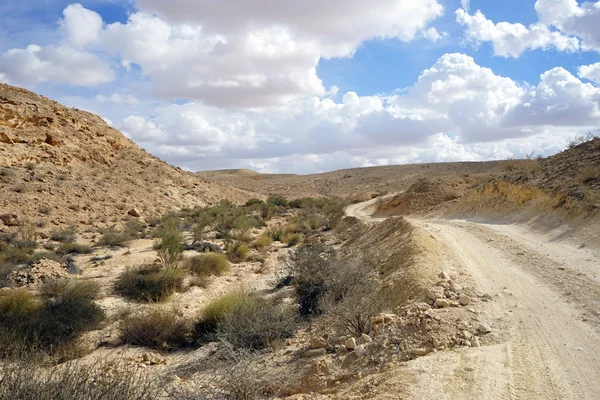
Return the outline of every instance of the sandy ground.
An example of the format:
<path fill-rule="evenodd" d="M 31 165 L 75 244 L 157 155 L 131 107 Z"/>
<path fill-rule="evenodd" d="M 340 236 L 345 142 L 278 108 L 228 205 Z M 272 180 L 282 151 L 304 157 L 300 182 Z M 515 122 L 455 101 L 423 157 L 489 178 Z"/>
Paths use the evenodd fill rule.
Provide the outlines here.
<path fill-rule="evenodd" d="M 445 268 L 472 281 L 478 289 L 493 296 L 494 300 L 484 304 L 479 316 L 480 321 L 491 325 L 497 344 L 489 346 L 433 354 L 408 363 L 402 383 L 410 382 L 410 397 L 422 399 L 594 399 L 600 392 L 600 284 L 597 277 L 600 272 L 600 259 L 597 249 L 555 241 L 519 225 L 489 225 L 460 221 L 432 220 L 413 220 L 414 224 L 426 229 L 443 245 L 443 259 L 439 260 Z M 366 202 L 350 206 L 346 213 L 365 221 L 378 223 L 381 219 L 370 219 L 369 214 L 374 202 Z M 398 378 L 391 378 L 384 384 L 388 389 L 394 386 L 393 380 Z"/>

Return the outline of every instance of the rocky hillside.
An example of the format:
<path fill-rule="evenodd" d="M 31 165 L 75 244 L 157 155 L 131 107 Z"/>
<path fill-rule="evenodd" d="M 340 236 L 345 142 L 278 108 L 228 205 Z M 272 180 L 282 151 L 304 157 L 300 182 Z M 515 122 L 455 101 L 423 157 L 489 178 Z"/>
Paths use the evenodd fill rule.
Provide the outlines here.
<path fill-rule="evenodd" d="M 453 205 L 447 213 L 449 217 L 467 218 L 503 222 L 528 222 L 532 225 L 544 229 L 551 229 L 560 227 L 586 234 L 597 240 L 600 222 L 600 138 L 590 138 L 560 153 L 542 160 L 530 161 L 524 166 L 513 165 L 500 175 L 470 192 Z"/>
<path fill-rule="evenodd" d="M 212 203 L 224 198 L 241 202 L 251 197 L 249 193 L 222 184 L 210 182 L 171 166 L 147 153 L 95 115 L 75 109 L 65 107 L 54 101 L 19 88 L 0 84 L 0 214 L 5 225 L 12 225 L 27 220 L 41 227 L 67 224 L 86 225 L 110 225 L 119 222 L 134 208 L 143 217 L 158 215 L 172 209 Z"/>

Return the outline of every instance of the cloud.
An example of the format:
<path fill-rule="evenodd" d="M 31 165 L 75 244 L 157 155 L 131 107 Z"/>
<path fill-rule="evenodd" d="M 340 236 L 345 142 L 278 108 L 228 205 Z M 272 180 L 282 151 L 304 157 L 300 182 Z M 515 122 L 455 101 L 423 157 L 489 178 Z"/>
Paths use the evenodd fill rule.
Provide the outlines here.
<path fill-rule="evenodd" d="M 578 69 L 578 76 L 582 78 L 590 80 L 596 83 L 600 83 L 600 63 L 595 63 L 588 65 L 580 66 Z"/>
<path fill-rule="evenodd" d="M 104 95 L 100 94 L 95 96 L 95 100 L 100 103 L 106 103 L 123 104 L 134 105 L 140 103 L 139 99 L 134 96 L 130 94 L 125 94 L 116 93 L 109 95 Z"/>
<path fill-rule="evenodd" d="M 486 18 L 484 14 L 478 10 L 471 16 L 466 9 L 457 9 L 456 14 L 456 19 L 458 23 L 466 27 L 466 38 L 476 44 L 483 42 L 491 42 L 496 56 L 518 58 L 523 52 L 538 49 L 545 49 L 553 48 L 559 51 L 573 52 L 580 48 L 579 39 L 560 32 L 551 30 L 547 25 L 536 23 L 527 27 L 519 23 L 500 22 L 496 23 Z"/>
<path fill-rule="evenodd" d="M 521 103 L 507 114 L 504 124 L 513 126 L 522 125 L 573 126 L 593 126 L 600 123 L 600 89 L 589 83 L 584 83 L 563 68 L 557 67 L 542 74 L 538 86 L 529 90 L 523 97 Z"/>
<path fill-rule="evenodd" d="M 600 51 L 600 2 L 583 2 L 580 6 L 576 0 L 537 0 L 535 4 L 535 8 L 542 22 L 556 27 L 567 34 L 574 35 L 581 38 L 583 48 L 591 50 Z"/>
<path fill-rule="evenodd" d="M 442 14 L 444 10 L 437 0 L 427 0 L 417 3 L 407 0 L 385 0 L 373 4 L 355 0 L 322 2 L 313 0 L 303 2 L 264 0 L 257 2 L 230 0 L 227 5 L 205 0 L 193 2 L 178 0 L 167 4 L 161 1 L 138 1 L 139 11 L 131 15 L 126 23 L 116 23 L 106 26 L 101 36 L 105 49 L 120 56 L 124 66 L 139 65 L 152 81 L 153 96 L 163 99 L 195 99 L 214 106 L 245 108 L 281 104 L 303 96 L 322 96 L 328 92 L 316 72 L 320 59 L 350 57 L 364 41 L 375 38 L 411 41 L 419 34 L 436 41 L 441 35 L 427 25 Z"/>
<path fill-rule="evenodd" d="M 31 45 L 24 49 L 10 49 L 0 55 L 0 75 L 4 75 L 4 81 L 14 84 L 30 87 L 43 82 L 51 82 L 83 86 L 93 86 L 113 81 L 115 77 L 113 72 L 107 64 L 96 55 L 92 53 L 79 51 L 69 46 L 48 46 L 42 47 L 35 45 Z"/>
<path fill-rule="evenodd" d="M 556 68 L 541 75 L 539 83 L 534 87 L 520 85 L 509 78 L 497 75 L 491 69 L 479 66 L 472 57 L 462 54 L 444 54 L 434 65 L 423 71 L 417 81 L 400 95 L 361 96 L 354 92 L 347 92 L 338 100 L 316 96 L 297 99 L 284 106 L 271 106 L 258 109 L 229 110 L 193 102 L 181 105 L 165 105 L 154 110 L 152 119 L 138 114 L 125 118 L 120 126 L 131 138 L 156 155 L 192 170 L 235 167 L 244 167 L 277 172 L 312 172 L 352 166 L 381 165 L 395 163 L 495 159 L 522 155 L 532 151 L 554 151 L 560 149 L 574 132 L 584 131 L 600 122 L 598 89 L 591 84 L 582 82 L 562 68 Z"/>
<path fill-rule="evenodd" d="M 83 47 L 89 44 L 96 43 L 99 39 L 103 24 L 102 17 L 97 13 L 85 8 L 80 4 L 76 3 L 68 6 L 64 9 L 63 14 L 64 18 L 59 22 L 70 43 L 76 47 Z"/>

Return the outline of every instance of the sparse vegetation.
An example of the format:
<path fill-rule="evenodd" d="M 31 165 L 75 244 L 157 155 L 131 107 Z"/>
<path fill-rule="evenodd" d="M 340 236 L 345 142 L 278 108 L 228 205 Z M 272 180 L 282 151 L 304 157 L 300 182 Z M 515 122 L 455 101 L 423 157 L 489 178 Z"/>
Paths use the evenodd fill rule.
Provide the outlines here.
<path fill-rule="evenodd" d="M 0 295 L 0 350 L 6 354 L 15 349 L 31 349 L 38 347 L 51 351 L 55 351 L 61 346 L 75 339 L 82 333 L 88 330 L 96 328 L 104 318 L 104 312 L 92 301 L 98 296 L 99 286 L 93 282 L 83 281 L 68 281 L 63 280 L 46 283 L 41 288 L 39 297 L 34 296 L 31 292 L 24 290 L 11 290 Z"/>
<path fill-rule="evenodd" d="M 73 226 L 68 228 L 58 229 L 50 232 L 50 239 L 54 241 L 63 243 L 74 242 L 76 239 L 76 230 Z"/>
<path fill-rule="evenodd" d="M 218 337 L 230 343 L 237 348 L 257 350 L 271 346 L 279 340 L 290 337 L 296 328 L 295 314 L 292 308 L 261 298 L 247 297 L 244 301 L 240 301 L 224 313 L 222 319 L 218 322 L 217 333 Z"/>
<path fill-rule="evenodd" d="M 129 241 L 134 238 L 129 233 L 119 231 L 113 228 L 109 229 L 103 231 L 98 243 L 99 246 L 117 247 L 121 247 Z"/>
<path fill-rule="evenodd" d="M 172 268 L 164 268 L 159 265 L 154 264 L 128 269 L 117 278 L 115 285 L 115 290 L 123 296 L 141 302 L 158 302 L 163 301 L 176 291 L 182 288 L 185 275 L 183 270 Z"/>
<path fill-rule="evenodd" d="M 192 273 L 198 276 L 210 276 L 214 275 L 218 276 L 222 276 L 228 273 L 231 268 L 226 256 L 219 254 L 210 253 L 195 256 L 187 259 L 185 264 L 188 270 Z"/>
<path fill-rule="evenodd" d="M 211 340 L 218 338 L 232 344 L 234 347 L 255 350 L 267 347 L 279 340 L 290 336 L 296 327 L 295 314 L 291 308 L 260 298 L 255 298 L 243 293 L 232 293 L 214 301 L 205 308 L 201 320 L 196 324 L 195 329 L 198 340 L 202 341 Z"/>
<path fill-rule="evenodd" d="M 282 242 L 288 245 L 288 247 L 292 247 L 298 244 L 302 241 L 302 235 L 298 233 L 287 233 L 283 238 Z"/>
<path fill-rule="evenodd" d="M 88 254 L 92 252 L 92 249 L 87 245 L 82 244 L 73 242 L 64 243 L 56 249 L 56 253 L 60 255 L 75 254 Z"/>
<path fill-rule="evenodd" d="M 270 236 L 266 235 L 263 235 L 256 240 L 254 244 L 256 248 L 261 249 L 265 248 L 272 244 L 273 240 Z"/>
<path fill-rule="evenodd" d="M 233 241 L 228 244 L 226 249 L 228 258 L 232 263 L 239 263 L 245 260 L 250 250 L 247 244 L 241 241 Z"/>
<path fill-rule="evenodd" d="M 118 328 L 120 337 L 123 342 L 129 344 L 154 348 L 161 350 L 171 350 L 183 347 L 188 344 L 190 330 L 188 322 L 180 316 L 178 310 L 154 309 L 147 312 L 131 315 L 127 318 L 121 321 Z"/>
<path fill-rule="evenodd" d="M 3 363 L 0 367 L 0 399 L 23 400 L 69 400 L 74 399 L 97 400 L 153 400 L 158 399 L 161 392 L 161 381 L 128 369 L 122 362 L 102 361 L 93 364 L 78 362 L 70 362 L 49 370 L 40 366 L 41 361 L 30 356 L 19 360 Z"/>

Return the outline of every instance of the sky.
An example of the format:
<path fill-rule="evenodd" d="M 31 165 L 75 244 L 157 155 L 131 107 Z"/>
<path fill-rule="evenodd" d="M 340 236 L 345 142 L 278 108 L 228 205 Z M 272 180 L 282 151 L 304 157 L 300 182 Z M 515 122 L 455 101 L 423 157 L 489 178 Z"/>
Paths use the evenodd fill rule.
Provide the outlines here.
<path fill-rule="evenodd" d="M 600 122 L 600 2 L 568 0 L 326 0 L 82 0 L 78 3 L 67 0 L 4 0 L 0 5 L 0 82 L 24 87 L 70 106 L 96 113 L 147 151 L 173 164 L 191 171 L 230 168 L 247 168 L 270 173 L 311 173 L 346 168 L 393 164 L 521 158 L 532 153 L 547 156 L 563 150 L 572 137 L 598 129 Z"/>

